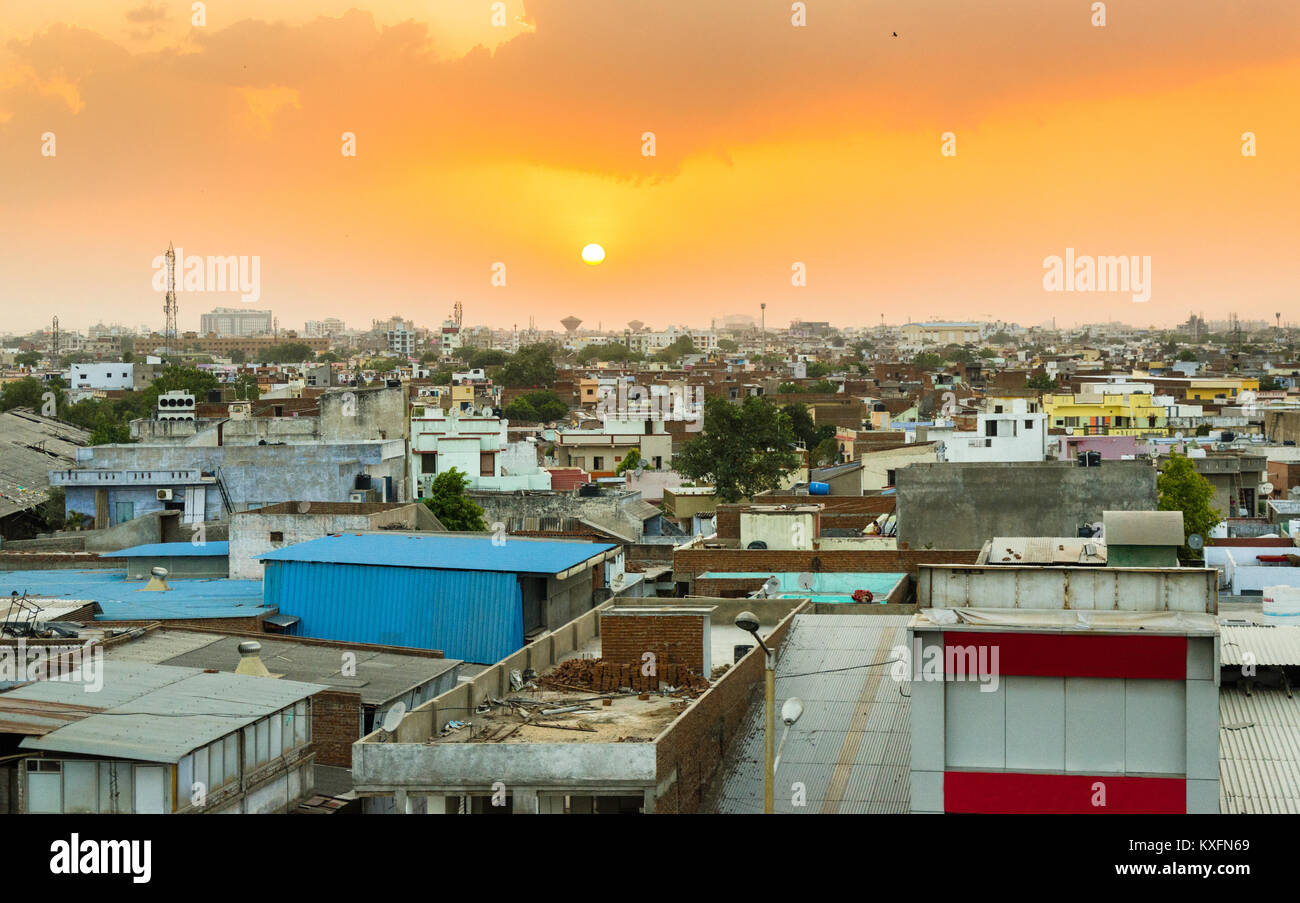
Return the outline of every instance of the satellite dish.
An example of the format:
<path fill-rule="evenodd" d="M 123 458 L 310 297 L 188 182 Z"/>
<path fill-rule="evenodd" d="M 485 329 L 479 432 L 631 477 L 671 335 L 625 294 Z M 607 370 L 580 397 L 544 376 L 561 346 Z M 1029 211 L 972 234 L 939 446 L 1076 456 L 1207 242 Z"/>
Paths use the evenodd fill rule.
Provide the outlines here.
<path fill-rule="evenodd" d="M 780 582 L 775 576 L 771 576 L 764 584 L 763 590 L 768 597 L 774 596 L 780 589 Z"/>
<path fill-rule="evenodd" d="M 800 589 L 806 591 L 811 591 L 814 587 L 814 575 L 810 573 L 800 573 L 797 578 L 797 582 Z"/>
<path fill-rule="evenodd" d="M 767 549 L 767 545 L 764 541 L 758 540 L 750 542 L 747 546 L 747 550 L 763 550 Z"/>
<path fill-rule="evenodd" d="M 400 724 L 406 713 L 406 706 L 404 702 L 398 701 L 390 708 L 384 716 L 382 723 L 382 729 L 389 733 L 394 733 Z"/>
<path fill-rule="evenodd" d="M 1267 496 L 1271 495 L 1275 488 L 1273 483 L 1267 481 L 1260 484 L 1257 491 L 1263 496 Z"/>
<path fill-rule="evenodd" d="M 1199 550 L 1203 548 L 1204 544 L 1204 538 L 1199 534 L 1190 534 L 1187 539 L 1187 543 L 1188 547 L 1194 550 Z"/>
<path fill-rule="evenodd" d="M 1184 437 L 1184 433 L 1181 431 L 1179 431 L 1175 433 L 1175 438 L 1181 441 Z"/>

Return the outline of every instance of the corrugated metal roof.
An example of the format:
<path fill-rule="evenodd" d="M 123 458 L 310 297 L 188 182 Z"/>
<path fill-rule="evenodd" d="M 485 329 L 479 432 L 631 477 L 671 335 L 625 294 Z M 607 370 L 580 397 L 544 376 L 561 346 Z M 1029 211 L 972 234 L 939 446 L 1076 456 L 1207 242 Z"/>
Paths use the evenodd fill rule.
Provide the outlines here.
<path fill-rule="evenodd" d="M 1287 696 L 1286 691 L 1256 688 L 1249 697 L 1243 690 L 1226 686 L 1221 688 L 1219 696 L 1220 720 L 1220 812 L 1226 814 L 1300 814 L 1300 698 Z"/>
<path fill-rule="evenodd" d="M 229 556 L 229 543 L 225 541 L 212 541 L 197 545 L 191 542 L 173 542 L 146 544 L 112 552 L 100 553 L 100 557 L 105 558 L 172 557 L 214 557 Z"/>
<path fill-rule="evenodd" d="M 52 569 L 47 570 L 0 572 L 0 598 L 8 597 L 11 592 L 28 593 L 38 605 L 43 597 L 97 601 L 102 611 L 96 620 L 157 620 L 251 617 L 266 613 L 262 603 L 262 581 L 194 578 L 171 580 L 169 592 L 144 591 L 145 580 L 128 581 L 122 571 L 99 569 Z"/>
<path fill-rule="evenodd" d="M 49 496 L 49 474 L 51 470 L 62 470 L 76 466 L 76 449 L 88 444 L 89 432 L 59 421 L 39 416 L 29 410 L 17 409 L 0 413 L 0 518 L 42 504 Z"/>
<path fill-rule="evenodd" d="M 442 650 L 447 657 L 473 662 L 496 663 L 523 647 L 523 621 L 521 591 L 515 574 L 427 568 L 321 564 L 312 562 L 280 561 L 266 569 L 266 600 L 280 607 L 280 613 L 302 618 L 294 634 L 315 638 Z M 511 539 L 505 549 L 525 543 Z"/>
<path fill-rule="evenodd" d="M 257 556 L 265 562 L 277 561 L 387 566 L 391 567 L 520 573 L 557 574 L 617 547 L 613 545 L 559 540 L 535 540 L 512 537 L 498 545 L 491 536 L 451 536 L 443 534 L 367 534 L 330 535 Z"/>
<path fill-rule="evenodd" d="M 819 813 L 907 813 L 910 805 L 910 720 L 905 685 L 891 678 L 889 666 L 860 667 L 888 660 L 894 647 L 907 644 L 907 617 L 888 615 L 797 615 L 777 662 L 776 701 L 778 708 L 792 695 L 803 700 L 804 713 L 787 738 L 777 773 L 775 804 L 776 812 Z M 710 795 L 717 811 L 724 813 L 754 813 L 763 811 L 763 704 L 760 697 L 750 708 Z M 790 787 L 800 781 L 805 787 L 805 806 L 794 806 Z"/>
<path fill-rule="evenodd" d="M 1240 626 L 1223 625 L 1220 629 L 1221 637 L 1221 663 L 1225 666 L 1239 666 L 1246 663 L 1245 655 L 1250 654 L 1250 663 L 1259 666 L 1300 666 L 1300 627 Z"/>
<path fill-rule="evenodd" d="M 0 702 L 9 699 L 81 703 L 92 700 L 104 709 L 38 737 L 29 737 L 21 742 L 19 748 L 175 764 L 188 753 L 326 688 L 322 685 L 225 673 L 207 673 L 198 669 L 104 661 L 102 691 L 90 693 L 83 682 L 44 681 L 16 688 L 0 696 Z"/>

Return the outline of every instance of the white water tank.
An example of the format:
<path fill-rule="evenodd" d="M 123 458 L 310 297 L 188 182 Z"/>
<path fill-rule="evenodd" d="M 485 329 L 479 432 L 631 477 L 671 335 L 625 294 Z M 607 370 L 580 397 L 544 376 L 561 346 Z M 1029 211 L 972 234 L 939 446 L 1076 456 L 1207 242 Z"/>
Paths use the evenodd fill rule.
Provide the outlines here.
<path fill-rule="evenodd" d="M 1282 617 L 1293 618 L 1300 624 L 1300 587 L 1290 586 L 1271 586 L 1263 588 L 1262 593 L 1263 600 L 1262 605 L 1263 614 L 1270 617 Z"/>

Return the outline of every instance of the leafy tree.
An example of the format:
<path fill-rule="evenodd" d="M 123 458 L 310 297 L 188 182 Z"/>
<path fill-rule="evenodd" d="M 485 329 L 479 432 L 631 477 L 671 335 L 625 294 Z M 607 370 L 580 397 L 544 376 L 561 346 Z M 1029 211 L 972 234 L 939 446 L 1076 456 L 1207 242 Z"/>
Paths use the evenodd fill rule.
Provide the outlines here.
<path fill-rule="evenodd" d="M 301 342 L 287 342 L 262 349 L 259 355 L 259 362 L 264 363 L 296 363 L 314 360 L 316 355 L 309 346 Z"/>
<path fill-rule="evenodd" d="M 1177 361 L 1182 362 L 1193 362 L 1197 360 L 1196 354 L 1189 349 L 1182 350 L 1177 356 Z"/>
<path fill-rule="evenodd" d="M 556 370 L 553 359 L 558 347 L 551 343 L 538 343 L 523 347 L 503 365 L 499 374 L 499 382 L 506 387 L 545 388 L 554 385 Z"/>
<path fill-rule="evenodd" d="M 379 357 L 371 360 L 366 363 L 364 369 L 371 370 L 381 373 L 387 372 L 395 368 L 400 363 L 397 359 L 389 357 Z"/>
<path fill-rule="evenodd" d="M 702 432 L 684 445 L 680 453 L 674 456 L 673 466 L 684 478 L 712 483 L 719 500 L 731 503 L 780 486 L 782 477 L 799 466 L 799 457 L 791 450 L 796 440 L 788 418 L 774 405 L 761 397 L 749 396 L 739 406 L 717 397 L 707 399 Z"/>
<path fill-rule="evenodd" d="M 230 355 L 231 363 L 242 364 L 247 361 L 247 353 L 241 349 L 233 349 Z"/>
<path fill-rule="evenodd" d="M 1041 392 L 1050 392 L 1055 391 L 1058 387 L 1058 382 L 1056 378 L 1050 377 L 1045 373 L 1039 373 L 1032 376 L 1026 380 L 1025 387 L 1029 389 L 1035 389 Z"/>
<path fill-rule="evenodd" d="M 39 414 L 42 410 L 45 392 L 48 391 L 46 384 L 34 377 L 29 376 L 6 384 L 0 392 L 0 409 L 5 411 L 20 407 L 31 408 Z"/>
<path fill-rule="evenodd" d="M 810 450 L 810 464 L 814 466 L 830 465 L 837 462 L 839 455 L 839 447 L 835 438 L 832 436 L 825 439 Z"/>
<path fill-rule="evenodd" d="M 810 379 L 818 379 L 827 375 L 830 371 L 830 367 L 822 362 L 814 361 L 809 361 L 806 366 L 806 376 Z"/>
<path fill-rule="evenodd" d="M 809 391 L 799 384 L 791 382 L 785 382 L 779 384 L 777 388 L 777 394 L 795 394 Z"/>
<path fill-rule="evenodd" d="M 1209 505 L 1214 495 L 1213 485 L 1204 477 L 1197 472 L 1191 460 L 1183 455 L 1172 453 L 1164 464 L 1157 479 L 1158 509 L 1164 511 L 1181 511 L 1183 516 L 1185 538 L 1195 533 L 1207 538 L 1210 530 L 1222 520 L 1222 513 Z M 1179 554 L 1182 558 L 1201 559 L 1202 551 L 1189 549 L 1185 542 Z"/>
<path fill-rule="evenodd" d="M 43 357 L 39 352 L 31 351 L 19 353 L 15 357 L 15 363 L 21 366 L 28 367 L 32 367 L 36 365 L 41 361 Z"/>
<path fill-rule="evenodd" d="M 144 409 L 140 416 L 144 416 L 149 412 L 156 409 L 157 398 L 168 391 L 185 390 L 194 395 L 197 401 L 205 401 L 209 392 L 221 387 L 217 377 L 206 371 L 199 370 L 194 367 L 181 364 L 172 364 L 167 366 L 159 377 L 143 392 Z"/>
<path fill-rule="evenodd" d="M 604 344 L 586 346 L 577 353 L 577 361 L 581 364 L 586 364 L 596 361 L 608 361 L 623 362 L 632 357 L 632 352 L 623 344 L 613 342 Z"/>
<path fill-rule="evenodd" d="M 471 369 L 485 369 L 504 365 L 511 358 L 506 352 L 494 349 L 474 349 L 465 362 Z"/>
<path fill-rule="evenodd" d="M 484 531 L 488 529 L 483 516 L 484 510 L 465 495 L 465 490 L 470 484 L 468 477 L 461 471 L 454 467 L 437 475 L 431 483 L 429 495 L 422 501 L 448 531 Z"/>
<path fill-rule="evenodd" d="M 642 459 L 639 449 L 633 448 L 628 453 L 617 465 L 615 471 L 615 475 L 621 475 L 627 471 L 634 470 L 641 463 Z"/>
<path fill-rule="evenodd" d="M 913 364 L 919 368 L 928 370 L 938 368 L 943 362 L 939 354 L 929 353 L 919 353 L 913 359 Z"/>
<path fill-rule="evenodd" d="M 260 396 L 260 389 L 256 377 L 252 374 L 246 373 L 238 376 L 234 382 L 235 395 L 238 399 L 250 401 L 257 401 Z"/>
<path fill-rule="evenodd" d="M 718 349 L 726 353 L 734 353 L 739 351 L 739 344 L 734 340 L 726 338 L 718 339 L 717 345 Z"/>
<path fill-rule="evenodd" d="M 782 406 L 781 411 L 788 420 L 795 437 L 806 449 L 812 449 L 829 438 L 833 439 L 836 431 L 834 425 L 824 424 L 819 427 L 814 421 L 805 404 L 793 402 Z"/>
<path fill-rule="evenodd" d="M 548 422 L 562 418 L 568 413 L 569 407 L 553 390 L 535 390 L 516 397 L 502 410 L 507 420 L 533 422 Z"/>
<path fill-rule="evenodd" d="M 672 343 L 654 355 L 651 360 L 666 363 L 676 363 L 682 356 L 697 353 L 696 347 L 689 336 L 681 336 Z"/>

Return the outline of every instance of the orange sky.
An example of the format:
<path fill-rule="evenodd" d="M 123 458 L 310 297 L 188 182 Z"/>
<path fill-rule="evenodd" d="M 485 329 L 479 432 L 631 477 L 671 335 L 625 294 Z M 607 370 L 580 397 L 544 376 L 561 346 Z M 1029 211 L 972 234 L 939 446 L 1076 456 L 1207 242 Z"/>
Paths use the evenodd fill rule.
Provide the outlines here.
<path fill-rule="evenodd" d="M 503 28 L 486 0 L 256 0 L 210 0 L 205 27 L 191 26 L 191 3 L 166 0 L 0 0 L 0 331 L 28 331 L 58 315 L 65 329 L 101 321 L 161 327 L 161 299 L 151 290 L 152 260 L 172 240 L 188 254 L 260 256 L 261 300 L 288 329 L 332 315 L 355 327 L 396 312 L 434 326 L 461 300 L 467 323 L 553 327 L 568 313 L 611 329 L 637 318 L 656 328 L 767 308 L 769 325 L 804 317 L 846 326 L 936 318 L 1176 323 L 1190 313 L 1299 321 L 1296 239 L 1300 178 L 1300 7 L 1294 0 L 1109 2 L 1106 27 L 1093 27 L 1088 1 L 808 0 L 806 28 L 791 26 L 791 3 L 768 0 L 507 0 Z M 1151 256 L 1151 301 L 1136 304 L 1128 293 L 1045 293 L 1042 261 L 1070 246 L 1079 254 Z M 241 303 L 231 293 L 181 293 L 180 328 L 196 329 L 200 312 Z M 601 267 L 583 266 L 578 253 L 586 242 L 603 243 L 609 256 Z M 357 134 L 357 157 L 340 154 L 342 132 Z M 940 155 L 942 133 L 955 132 L 957 156 Z M 1242 132 L 1256 134 L 1258 156 L 1242 156 Z M 644 131 L 656 133 L 657 156 L 642 156 Z M 793 263 L 806 264 L 807 286 L 791 285 Z M 57 156 L 41 156 L 44 133 L 54 132 Z M 495 262 L 505 263 L 506 286 L 491 284 Z"/>

